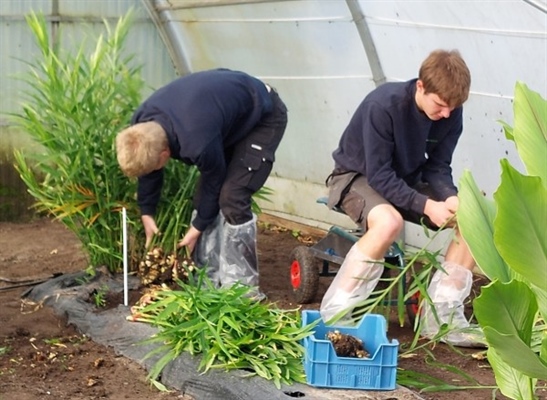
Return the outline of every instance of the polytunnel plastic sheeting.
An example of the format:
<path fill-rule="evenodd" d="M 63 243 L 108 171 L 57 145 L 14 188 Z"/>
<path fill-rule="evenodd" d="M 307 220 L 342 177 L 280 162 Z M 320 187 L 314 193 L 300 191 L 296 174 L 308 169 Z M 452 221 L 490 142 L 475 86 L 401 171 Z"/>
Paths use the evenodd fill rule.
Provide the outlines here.
<path fill-rule="evenodd" d="M 459 49 L 471 70 L 472 80 L 470 97 L 464 106 L 464 132 L 454 155 L 452 166 L 456 186 L 465 170 L 471 171 L 481 190 L 490 198 L 500 183 L 499 159 L 506 158 L 518 168 L 523 166 L 512 142 L 506 139 L 500 121 L 512 124 L 514 85 L 519 80 L 544 97 L 547 93 L 547 2 L 543 0 L 482 1 L 427 0 L 421 1 L 317 0 L 142 0 L 150 11 L 180 72 L 189 72 L 221 66 L 246 71 L 275 87 L 289 110 L 289 123 L 276 155 L 276 161 L 266 185 L 273 190 L 267 201 L 259 202 L 265 212 L 328 230 L 332 223 L 350 228 L 354 225 L 349 218 L 342 218 L 314 201 L 326 193 L 324 181 L 333 168 L 332 153 L 358 104 L 378 83 L 403 81 L 416 77 L 421 61 L 436 48 Z M 431 242 L 418 225 L 406 224 L 405 243 L 419 248 Z M 447 241 L 444 235 L 430 247 L 441 249 Z"/>
<path fill-rule="evenodd" d="M 122 276 L 112 275 L 106 270 L 100 270 L 91 280 L 85 271 L 59 276 L 34 287 L 22 294 L 27 307 L 50 306 L 57 315 L 67 318 L 67 324 L 73 325 L 81 332 L 99 344 L 111 347 L 118 353 L 138 363 L 149 371 L 162 356 L 161 352 L 148 358 L 146 356 L 161 345 L 156 343 L 142 343 L 157 332 L 157 328 L 148 324 L 128 321 L 126 317 L 130 315 L 129 307 L 122 305 L 99 313 L 90 299 L 95 291 L 107 289 L 113 293 L 120 293 L 124 289 Z M 286 400 L 294 397 L 312 400 L 325 400 L 335 398 L 380 400 L 384 399 L 401 400 L 418 400 L 422 398 L 405 388 L 399 387 L 394 391 L 376 392 L 357 390 L 339 390 L 319 389 L 302 384 L 284 385 L 278 390 L 272 382 L 256 376 L 249 377 L 247 371 L 239 370 L 227 372 L 220 370 L 210 370 L 206 374 L 198 372 L 200 358 L 183 353 L 177 358 L 168 364 L 162 371 L 158 380 L 167 387 L 179 390 L 184 394 L 200 400 Z M 128 279 L 128 289 L 134 290 L 139 288 L 139 280 L 131 275 Z"/>

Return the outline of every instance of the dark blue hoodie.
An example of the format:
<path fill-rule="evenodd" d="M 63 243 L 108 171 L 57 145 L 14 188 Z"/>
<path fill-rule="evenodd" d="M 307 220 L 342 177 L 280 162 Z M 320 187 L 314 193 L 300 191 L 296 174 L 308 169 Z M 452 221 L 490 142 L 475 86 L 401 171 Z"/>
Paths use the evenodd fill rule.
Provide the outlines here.
<path fill-rule="evenodd" d="M 172 158 L 178 159 L 189 165 L 196 165 L 201 175 L 201 193 L 197 194 L 200 199 L 197 216 L 193 223 L 196 229 L 203 231 L 219 212 L 218 198 L 227 171 L 226 151 L 246 136 L 261 119 L 272 110 L 272 102 L 264 83 L 257 79 L 242 72 L 225 69 L 217 69 L 195 73 L 179 78 L 154 92 L 136 111 L 131 124 L 153 120 L 161 125 L 167 134 Z M 163 179 L 163 170 L 158 170 L 139 178 L 138 193 L 138 202 L 142 215 L 154 215 L 160 196 Z"/>
<path fill-rule="evenodd" d="M 355 171 L 367 177 L 370 186 L 386 199 L 396 206 L 408 210 L 423 213 L 427 197 L 410 187 L 421 181 L 427 182 L 438 198 L 443 200 L 458 193 L 453 182 L 451 164 L 453 153 L 462 131 L 462 107 L 454 109 L 448 118 L 432 121 L 416 106 L 415 96 L 417 79 L 411 81 L 383 84 L 367 95 L 357 109 L 340 139 L 339 146 L 333 153 L 336 167 L 346 171 Z"/>

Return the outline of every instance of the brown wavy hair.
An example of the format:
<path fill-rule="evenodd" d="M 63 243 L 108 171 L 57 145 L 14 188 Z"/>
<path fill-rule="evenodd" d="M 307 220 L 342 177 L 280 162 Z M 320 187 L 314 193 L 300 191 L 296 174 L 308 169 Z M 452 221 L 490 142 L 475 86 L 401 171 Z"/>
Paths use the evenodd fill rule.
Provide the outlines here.
<path fill-rule="evenodd" d="M 426 94 L 431 93 L 438 95 L 440 99 L 447 103 L 450 107 L 459 107 L 466 101 L 469 95 L 471 80 L 470 72 L 465 62 L 457 50 L 445 51 L 447 50 L 434 50 L 423 62 L 419 71 L 419 78 L 422 82 Z"/>

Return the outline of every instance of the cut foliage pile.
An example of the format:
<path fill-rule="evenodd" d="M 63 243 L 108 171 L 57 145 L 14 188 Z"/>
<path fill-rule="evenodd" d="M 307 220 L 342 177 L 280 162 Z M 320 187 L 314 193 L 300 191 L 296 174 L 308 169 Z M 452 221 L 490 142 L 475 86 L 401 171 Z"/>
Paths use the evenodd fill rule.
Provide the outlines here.
<path fill-rule="evenodd" d="M 237 284 L 229 288 L 216 289 L 203 270 L 189 279 L 195 283 L 187 283 L 177 280 L 180 290 L 172 290 L 164 286 L 153 294 L 151 303 L 140 308 L 135 320 L 149 323 L 159 328 L 159 332 L 144 343 L 162 343 L 148 357 L 162 352 L 162 356 L 152 369 L 149 377 L 155 380 L 167 364 L 184 352 L 203 356 L 199 365 L 199 370 L 205 372 L 213 368 L 229 370 L 238 369 L 250 371 L 250 375 L 257 375 L 272 381 L 279 389 L 282 383 L 291 384 L 295 382 L 306 383 L 302 360 L 305 351 L 299 341 L 310 334 L 315 325 L 302 326 L 299 310 L 288 310 L 278 309 L 275 305 L 257 301 L 250 296 L 250 288 Z"/>

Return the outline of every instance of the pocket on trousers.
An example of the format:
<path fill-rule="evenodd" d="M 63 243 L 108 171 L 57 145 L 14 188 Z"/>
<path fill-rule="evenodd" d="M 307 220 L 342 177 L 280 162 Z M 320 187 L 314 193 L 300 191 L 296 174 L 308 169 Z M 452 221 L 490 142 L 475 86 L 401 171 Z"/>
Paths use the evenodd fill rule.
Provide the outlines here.
<path fill-rule="evenodd" d="M 336 175 L 332 175 L 328 181 L 327 185 L 329 189 L 329 192 L 327 206 L 331 209 L 338 207 L 347 191 L 348 191 L 349 187 L 358 174 L 357 172 L 345 172 L 345 173 Z"/>
<path fill-rule="evenodd" d="M 260 154 L 252 152 L 247 152 L 243 160 L 243 163 L 247 171 L 246 173 L 248 178 L 246 180 L 245 186 L 252 191 L 255 192 L 263 186 L 271 171 L 273 163 L 273 156 L 270 156 L 264 152 Z"/>

